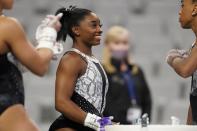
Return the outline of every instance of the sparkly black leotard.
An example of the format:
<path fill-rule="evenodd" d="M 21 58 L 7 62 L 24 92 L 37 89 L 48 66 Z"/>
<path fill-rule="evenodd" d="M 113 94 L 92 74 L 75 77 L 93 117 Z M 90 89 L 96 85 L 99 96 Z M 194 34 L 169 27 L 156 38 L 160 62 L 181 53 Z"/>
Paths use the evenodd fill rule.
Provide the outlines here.
<path fill-rule="evenodd" d="M 7 54 L 3 54 L 5 55 L 0 55 L 0 115 L 7 109 L 11 106 L 16 104 L 20 104 L 24 105 L 24 89 L 23 84 L 22 77 L 21 73 L 15 65 L 8 61 Z"/>

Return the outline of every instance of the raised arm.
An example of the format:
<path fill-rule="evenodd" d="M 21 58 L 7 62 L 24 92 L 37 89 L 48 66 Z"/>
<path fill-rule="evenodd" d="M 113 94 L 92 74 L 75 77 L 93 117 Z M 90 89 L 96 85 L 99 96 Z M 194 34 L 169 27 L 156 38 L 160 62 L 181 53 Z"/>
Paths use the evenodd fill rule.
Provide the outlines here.
<path fill-rule="evenodd" d="M 4 40 L 7 45 L 9 49 L 20 62 L 24 65 L 30 70 L 34 73 L 41 76 L 48 70 L 48 66 L 53 54 L 52 50 L 48 48 L 41 48 L 37 50 L 35 49 L 27 38 L 23 29 L 19 22 L 15 19 L 11 18 L 5 18 L 2 26 L 0 26 L 4 34 Z"/>

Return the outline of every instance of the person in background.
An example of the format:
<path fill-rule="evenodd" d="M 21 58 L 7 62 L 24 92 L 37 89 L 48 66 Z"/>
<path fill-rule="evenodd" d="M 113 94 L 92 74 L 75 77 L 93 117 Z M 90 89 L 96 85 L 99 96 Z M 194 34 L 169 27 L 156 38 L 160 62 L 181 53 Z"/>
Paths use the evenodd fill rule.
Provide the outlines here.
<path fill-rule="evenodd" d="M 129 61 L 129 46 L 130 48 L 129 39 L 129 31 L 121 26 L 112 26 L 108 31 L 106 35 L 105 42 L 105 46 L 103 60 L 103 65 L 108 77 L 109 81 L 109 87 L 106 99 L 106 107 L 104 111 L 104 116 L 114 116 L 113 122 L 120 122 L 120 124 L 131 124 L 143 114 L 146 113 L 151 117 L 151 109 L 152 103 L 151 98 L 151 94 L 143 73 L 142 69 L 138 65 L 134 64 Z"/>

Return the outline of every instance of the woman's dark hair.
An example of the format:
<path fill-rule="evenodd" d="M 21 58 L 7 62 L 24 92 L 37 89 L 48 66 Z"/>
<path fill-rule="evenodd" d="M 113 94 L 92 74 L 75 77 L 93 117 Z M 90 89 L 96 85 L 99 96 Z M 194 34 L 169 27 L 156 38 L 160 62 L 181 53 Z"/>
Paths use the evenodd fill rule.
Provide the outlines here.
<path fill-rule="evenodd" d="M 62 26 L 59 32 L 58 33 L 57 37 L 57 41 L 66 41 L 66 38 L 68 34 L 73 40 L 75 36 L 75 35 L 73 31 L 72 32 L 72 28 L 75 26 L 78 26 L 81 20 L 83 20 L 85 16 L 89 15 L 92 11 L 88 10 L 89 9 L 76 8 L 76 6 L 69 6 L 69 8 L 61 8 L 57 10 L 56 15 L 60 13 L 63 13 L 63 15 L 61 19 L 60 20 L 60 21 L 62 25 Z"/>

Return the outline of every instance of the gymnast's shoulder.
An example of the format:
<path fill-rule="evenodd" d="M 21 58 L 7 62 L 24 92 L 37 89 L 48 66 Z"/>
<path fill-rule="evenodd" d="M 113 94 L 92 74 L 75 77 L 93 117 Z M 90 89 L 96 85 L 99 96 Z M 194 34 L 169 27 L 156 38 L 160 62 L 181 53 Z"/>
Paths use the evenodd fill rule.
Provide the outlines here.
<path fill-rule="evenodd" d="M 22 27 L 20 23 L 16 18 L 12 17 L 4 16 L 0 16 L 0 26 L 1 30 L 5 30 L 3 29 L 8 30 L 14 31 L 21 30 L 22 30 Z M 11 33 L 15 33 L 17 32 L 13 32 Z"/>
<path fill-rule="evenodd" d="M 75 68 L 75 70 L 77 69 L 81 70 L 82 67 L 84 67 L 84 62 L 86 61 L 83 61 L 82 57 L 78 54 L 74 52 L 70 51 L 68 51 L 68 53 L 67 51 L 61 59 L 59 65 L 59 67 L 67 68 L 72 69 L 70 68 Z"/>

